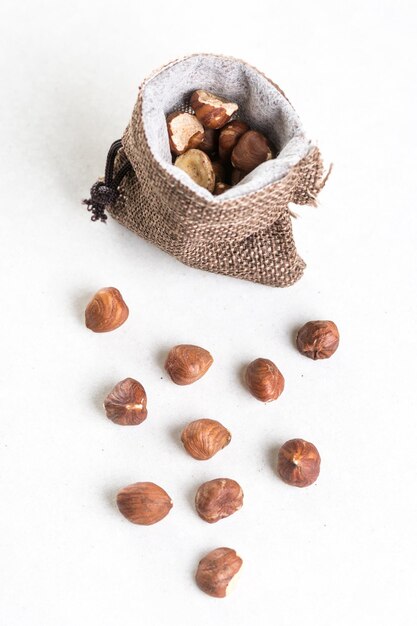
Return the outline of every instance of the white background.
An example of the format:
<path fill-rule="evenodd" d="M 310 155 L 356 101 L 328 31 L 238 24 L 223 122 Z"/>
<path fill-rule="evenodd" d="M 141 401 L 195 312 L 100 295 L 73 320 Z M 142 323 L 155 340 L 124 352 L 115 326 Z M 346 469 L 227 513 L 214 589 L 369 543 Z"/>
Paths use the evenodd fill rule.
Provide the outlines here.
<path fill-rule="evenodd" d="M 412 1 L 292 2 L 198 2 L 19 1 L 3 0 L 0 6 L 1 129 L 0 524 L 0 621 L 3 626 L 130 626 L 295 625 L 330 626 L 416 624 L 416 421 L 416 86 L 416 8 Z M 109 225 L 92 224 L 79 202 L 102 171 L 108 146 L 126 127 L 141 79 L 160 64 L 196 50 L 223 53 L 247 59 L 280 84 L 296 108 L 308 132 L 335 168 L 318 208 L 303 207 L 294 226 L 299 253 L 309 263 L 304 279 L 285 291 L 191 270 L 110 220 Z M 121 517 L 113 501 L 118 488 L 141 479 L 163 485 L 175 502 L 165 521 L 152 527 L 134 526 Z M 210 599 L 197 588 L 193 579 L 196 563 L 208 550 L 223 545 L 235 548 L 245 561 L 235 593 L 225 600 Z M 317 484 L 303 491 L 284 485 L 275 473 L 277 447 L 287 439 L 298 436 L 314 442 L 322 454 L 322 471 Z M 222 475 L 239 480 L 246 495 L 242 511 L 214 526 L 202 522 L 193 509 L 194 491 L 202 481 Z M 149 419 L 138 428 L 119 428 L 106 419 L 100 404 L 114 383 L 129 375 L 143 382 L 149 397 Z M 182 449 L 178 435 L 188 420 L 204 416 L 221 420 L 234 433 L 231 445 L 205 464 L 192 460 Z M 171 383 L 161 366 L 168 348 L 182 341 L 202 345 L 212 352 L 216 362 L 204 380 L 184 389 Z M 83 326 L 83 312 L 88 299 L 99 287 L 119 287 L 132 312 L 127 323 L 113 334 L 95 335 Z M 341 329 L 341 348 L 331 360 L 316 363 L 300 356 L 293 345 L 294 330 L 309 319 L 333 319 Z M 286 391 L 277 402 L 266 406 L 253 399 L 240 383 L 241 366 L 260 355 L 273 359 L 286 376 Z"/>

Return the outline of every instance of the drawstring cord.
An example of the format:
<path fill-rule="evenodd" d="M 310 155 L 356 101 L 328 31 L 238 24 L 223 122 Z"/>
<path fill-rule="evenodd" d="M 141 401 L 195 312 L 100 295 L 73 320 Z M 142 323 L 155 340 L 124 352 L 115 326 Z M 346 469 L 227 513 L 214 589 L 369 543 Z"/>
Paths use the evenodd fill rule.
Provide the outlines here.
<path fill-rule="evenodd" d="M 87 210 L 92 213 L 91 220 L 94 222 L 99 220 L 105 224 L 107 217 L 105 210 L 106 206 L 113 205 L 116 201 L 119 194 L 118 188 L 123 179 L 132 168 L 130 162 L 126 161 L 113 178 L 114 168 L 114 163 L 118 152 L 122 146 L 121 140 L 117 140 L 111 146 L 108 153 L 106 163 L 104 181 L 97 181 L 92 187 L 90 193 L 90 198 L 83 200 L 83 204 L 87 205 Z"/>

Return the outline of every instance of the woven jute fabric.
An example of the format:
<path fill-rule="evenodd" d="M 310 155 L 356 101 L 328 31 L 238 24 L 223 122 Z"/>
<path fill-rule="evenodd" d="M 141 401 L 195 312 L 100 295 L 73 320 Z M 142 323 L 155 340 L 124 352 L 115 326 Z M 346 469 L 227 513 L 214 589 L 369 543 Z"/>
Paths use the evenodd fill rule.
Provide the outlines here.
<path fill-rule="evenodd" d="M 150 241 L 182 262 L 192 267 L 276 287 L 290 286 L 302 276 L 305 264 L 296 251 L 288 203 L 315 205 L 317 195 L 324 184 L 322 159 L 318 147 L 313 147 L 306 157 L 297 163 L 284 178 L 259 190 L 240 197 L 220 202 L 203 198 L 164 169 L 152 154 L 144 130 L 142 99 L 145 82 L 141 86 L 131 120 L 122 138 L 123 150 L 118 159 L 119 165 L 126 157 L 134 168 L 121 184 L 119 199 L 108 211 L 119 222 L 143 238 Z"/>

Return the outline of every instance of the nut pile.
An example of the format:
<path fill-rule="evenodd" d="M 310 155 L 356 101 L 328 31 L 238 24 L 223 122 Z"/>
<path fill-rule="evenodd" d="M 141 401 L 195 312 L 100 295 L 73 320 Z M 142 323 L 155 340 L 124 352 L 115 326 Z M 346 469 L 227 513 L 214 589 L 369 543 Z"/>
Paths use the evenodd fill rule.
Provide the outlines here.
<path fill-rule="evenodd" d="M 137 482 L 121 489 L 117 495 L 117 506 L 121 514 L 134 524 L 151 525 L 160 521 L 168 515 L 173 506 L 171 498 L 163 488 L 151 482 Z M 197 490 L 195 497 L 195 508 L 198 515 L 207 523 L 212 524 L 232 515 L 242 508 L 244 496 L 242 488 L 236 480 L 226 477 L 220 477 L 203 483 Z M 278 451 L 277 472 L 283 481 L 289 485 L 303 488 L 313 484 L 319 476 L 321 459 L 318 450 L 312 443 L 299 438 L 290 440 L 283 444 Z M 197 585 L 206 593 L 214 597 L 225 597 L 231 589 L 231 585 L 242 566 L 242 560 L 232 548 L 220 547 L 211 551 L 199 562 L 195 576 Z M 132 378 L 126 378 L 116 384 L 104 401 L 104 407 L 107 417 L 115 423 L 123 426 L 141 424 L 147 417 L 147 395 L 141 383 Z M 230 443 L 232 435 L 224 425 L 214 419 L 199 419 L 187 424 L 181 435 L 181 440 L 187 453 L 196 460 L 202 461 L 210 459 Z M 114 288 L 105 288 L 97 292 L 86 308 L 85 317 L 86 326 L 93 331 L 99 333 L 112 331 L 125 322 L 130 312 L 119 291 Z M 204 376 L 213 363 L 213 358 L 207 350 L 193 345 L 179 345 L 172 348 L 167 355 L 165 367 L 173 382 L 180 386 L 194 383 Z M 339 334 L 336 325 L 330 321 L 310 321 L 298 331 L 296 345 L 300 353 L 312 359 L 326 359 L 333 355 L 339 344 Z M 284 376 L 270 359 L 258 358 L 247 366 L 244 379 L 248 390 L 255 398 L 264 403 L 277 400 L 284 390 Z M 224 113 L 211 109 L 213 101 L 206 98 L 210 103 L 201 100 L 200 108 L 196 108 L 207 122 L 219 124 L 224 118 Z M 225 110 L 229 116 L 234 110 L 229 102 Z"/>
<path fill-rule="evenodd" d="M 230 119 L 238 112 L 238 105 L 204 90 L 200 89 L 193 92 L 190 99 L 190 104 L 195 114 L 179 111 L 175 111 L 168 115 L 166 119 L 170 146 L 175 165 L 187 173 L 196 184 L 203 187 L 215 195 L 220 195 L 240 181 L 262 163 L 276 156 L 276 150 L 270 141 L 261 133 L 250 128 L 247 123 L 239 119 Z"/>

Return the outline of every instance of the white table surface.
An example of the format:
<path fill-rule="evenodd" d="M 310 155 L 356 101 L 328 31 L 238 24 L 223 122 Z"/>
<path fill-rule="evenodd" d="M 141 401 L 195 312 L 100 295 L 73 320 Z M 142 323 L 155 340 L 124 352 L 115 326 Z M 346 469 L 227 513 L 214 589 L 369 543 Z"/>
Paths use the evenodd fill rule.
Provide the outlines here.
<path fill-rule="evenodd" d="M 306 2 L 210 3 L 182 6 L 172 2 L 3 1 L 0 8 L 1 221 L 0 550 L 0 623 L 5 626 L 168 626 L 336 625 L 415 626 L 417 618 L 416 585 L 416 347 L 416 3 L 401 1 Z M 189 269 L 112 221 L 106 226 L 91 223 L 79 202 L 103 170 L 107 148 L 127 124 L 141 79 L 160 64 L 194 51 L 212 51 L 245 58 L 279 82 L 334 170 L 317 209 L 303 206 L 294 227 L 298 249 L 309 265 L 303 279 L 291 289 L 278 290 Z M 113 501 L 118 488 L 141 479 L 161 484 L 174 499 L 174 508 L 164 521 L 152 527 L 136 527 L 121 517 Z M 235 593 L 225 600 L 210 599 L 196 587 L 193 577 L 197 562 L 208 550 L 223 545 L 235 548 L 245 561 Z M 316 485 L 302 491 L 282 484 L 274 470 L 278 445 L 295 436 L 314 441 L 322 455 L 322 471 Z M 191 502 L 199 483 L 221 475 L 239 480 L 246 495 L 242 511 L 211 526 L 198 519 Z M 119 428 L 106 419 L 100 404 L 114 383 L 129 375 L 143 382 L 149 397 L 149 419 L 138 428 Z M 206 464 L 186 456 L 178 437 L 186 421 L 203 416 L 221 420 L 234 433 L 231 445 Z M 119 287 L 131 310 L 128 322 L 115 333 L 95 335 L 83 327 L 83 309 L 93 291 L 108 285 Z M 202 345 L 212 351 L 216 363 L 202 381 L 183 389 L 172 384 L 161 366 L 168 348 L 183 341 Z M 316 363 L 300 356 L 293 346 L 293 331 L 306 320 L 333 318 L 341 330 L 341 346 L 333 359 Z M 277 402 L 266 406 L 253 399 L 240 383 L 241 366 L 260 355 L 273 359 L 286 376 L 286 391 Z"/>

